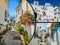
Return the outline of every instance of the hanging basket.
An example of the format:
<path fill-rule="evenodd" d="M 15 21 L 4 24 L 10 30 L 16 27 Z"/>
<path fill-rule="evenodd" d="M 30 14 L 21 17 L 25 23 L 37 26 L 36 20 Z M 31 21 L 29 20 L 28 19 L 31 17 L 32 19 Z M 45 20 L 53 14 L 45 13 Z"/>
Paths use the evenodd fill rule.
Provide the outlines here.
<path fill-rule="evenodd" d="M 48 31 L 45 36 L 45 38 L 47 38 L 51 35 L 50 34 Z"/>

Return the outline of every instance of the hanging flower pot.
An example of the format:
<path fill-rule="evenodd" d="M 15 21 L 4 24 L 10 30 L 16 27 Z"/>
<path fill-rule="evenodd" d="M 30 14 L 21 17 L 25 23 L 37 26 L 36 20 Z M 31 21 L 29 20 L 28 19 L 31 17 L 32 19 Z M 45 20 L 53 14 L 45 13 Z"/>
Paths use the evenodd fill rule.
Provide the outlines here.
<path fill-rule="evenodd" d="M 48 31 L 45 36 L 45 38 L 47 38 L 51 35 L 50 34 Z"/>

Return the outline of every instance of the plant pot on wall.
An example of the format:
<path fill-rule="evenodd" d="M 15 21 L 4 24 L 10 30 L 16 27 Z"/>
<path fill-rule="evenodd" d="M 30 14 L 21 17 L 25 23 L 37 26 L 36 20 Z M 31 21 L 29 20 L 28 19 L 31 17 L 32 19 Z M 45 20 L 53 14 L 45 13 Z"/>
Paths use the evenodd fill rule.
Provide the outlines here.
<path fill-rule="evenodd" d="M 46 40 L 50 35 L 50 33 L 48 31 L 45 36 Z"/>

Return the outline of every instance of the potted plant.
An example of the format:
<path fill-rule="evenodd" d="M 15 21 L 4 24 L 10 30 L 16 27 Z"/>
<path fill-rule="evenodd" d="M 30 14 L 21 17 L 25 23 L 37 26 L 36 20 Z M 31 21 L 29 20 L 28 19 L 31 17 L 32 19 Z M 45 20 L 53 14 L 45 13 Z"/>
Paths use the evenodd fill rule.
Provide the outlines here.
<path fill-rule="evenodd" d="M 50 34 L 48 31 L 45 36 L 46 39 L 48 36 L 49 38 Z"/>
<path fill-rule="evenodd" d="M 23 36 L 25 44 L 27 44 L 30 39 L 30 38 L 27 31 L 24 31 L 24 38 Z"/>

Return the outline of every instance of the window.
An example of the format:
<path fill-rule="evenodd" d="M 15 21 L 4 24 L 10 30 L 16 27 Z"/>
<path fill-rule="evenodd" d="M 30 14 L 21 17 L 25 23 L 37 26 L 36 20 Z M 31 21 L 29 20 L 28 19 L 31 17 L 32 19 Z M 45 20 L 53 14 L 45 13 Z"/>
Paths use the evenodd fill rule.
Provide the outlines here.
<path fill-rule="evenodd" d="M 7 11 L 5 9 L 5 19 L 3 20 L 7 21 Z"/>
<path fill-rule="evenodd" d="M 54 19 L 51 20 L 54 21 Z"/>
<path fill-rule="evenodd" d="M 20 8 L 19 10 L 18 8 L 17 13 L 19 15 Z"/>
<path fill-rule="evenodd" d="M 19 16 L 19 12 L 18 10 L 18 14 Z"/>
<path fill-rule="evenodd" d="M 43 11 L 44 12 L 42 12 L 45 17 L 46 13 Z"/>
<path fill-rule="evenodd" d="M 36 9 L 36 8 L 35 7 L 35 9 Z"/>
<path fill-rule="evenodd" d="M 22 13 L 23 15 L 23 11 L 22 9 Z"/>
<path fill-rule="evenodd" d="M 53 17 L 56 19 L 56 16 Z"/>
<path fill-rule="evenodd" d="M 40 17 L 42 16 L 41 14 Z"/>
<path fill-rule="evenodd" d="M 19 8 L 17 12 L 18 14 L 19 16 Z"/>
<path fill-rule="evenodd" d="M 34 4 L 37 5 L 37 2 Z"/>
<path fill-rule="evenodd" d="M 0 29 L 1 31 L 1 26 Z"/>
<path fill-rule="evenodd" d="M 7 21 L 7 19 L 4 20 Z"/>
<path fill-rule="evenodd" d="M 60 12 L 60 9 L 59 10 Z"/>
<path fill-rule="evenodd" d="M 60 14 L 60 12 L 57 13 Z"/>
<path fill-rule="evenodd" d="M 56 12 L 53 14 L 56 15 L 58 13 Z"/>
<path fill-rule="evenodd" d="M 5 17 L 7 17 L 7 11 L 5 9 Z"/>

